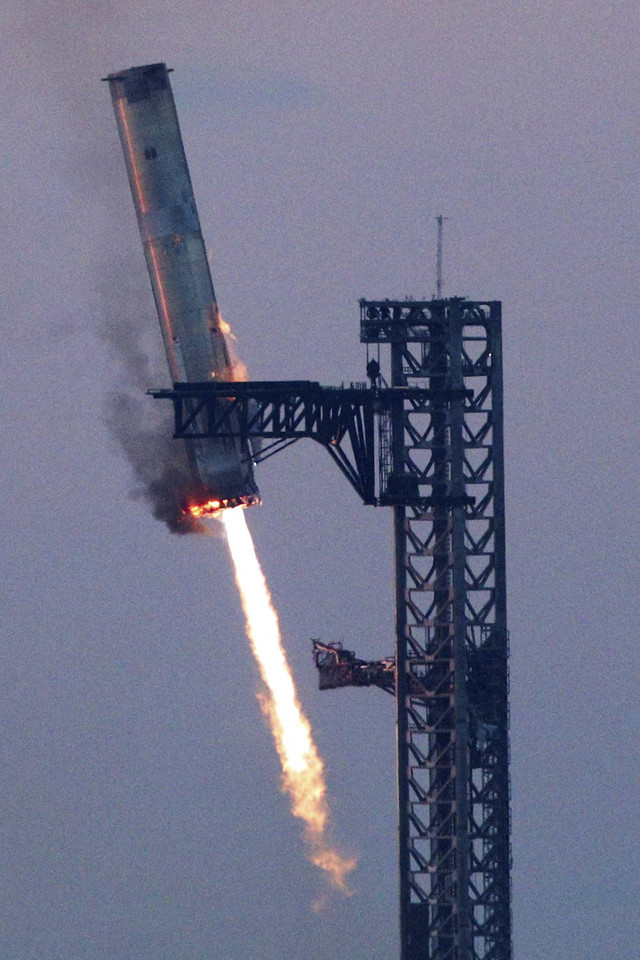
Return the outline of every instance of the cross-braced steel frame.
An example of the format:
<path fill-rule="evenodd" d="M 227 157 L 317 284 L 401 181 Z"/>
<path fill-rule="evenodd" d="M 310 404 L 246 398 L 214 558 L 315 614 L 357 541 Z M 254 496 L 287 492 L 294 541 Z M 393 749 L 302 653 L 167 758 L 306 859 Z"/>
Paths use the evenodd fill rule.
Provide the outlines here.
<path fill-rule="evenodd" d="M 393 506 L 396 562 L 396 626 L 395 685 L 397 712 L 401 960 L 511 960 L 508 693 L 505 573 L 501 313 L 499 303 L 454 299 L 426 301 L 360 301 L 360 333 L 365 344 L 390 346 L 390 369 L 385 379 L 378 360 L 367 365 L 372 384 L 333 388 L 306 381 L 176 384 L 173 391 L 155 391 L 155 396 L 174 400 L 176 436 L 185 439 L 207 436 L 270 440 L 260 459 L 305 436 L 323 444 L 365 503 Z"/>
<path fill-rule="evenodd" d="M 399 399 L 387 425 L 388 438 L 382 444 L 381 482 L 393 490 L 417 485 L 423 503 L 394 506 L 396 566 L 396 679 L 402 960 L 511 960 L 507 637 L 505 579 L 502 382 L 500 304 L 455 299 L 425 302 L 361 301 L 361 341 L 391 346 L 391 387 L 427 387 L 430 403 L 421 407 L 409 399 Z"/>

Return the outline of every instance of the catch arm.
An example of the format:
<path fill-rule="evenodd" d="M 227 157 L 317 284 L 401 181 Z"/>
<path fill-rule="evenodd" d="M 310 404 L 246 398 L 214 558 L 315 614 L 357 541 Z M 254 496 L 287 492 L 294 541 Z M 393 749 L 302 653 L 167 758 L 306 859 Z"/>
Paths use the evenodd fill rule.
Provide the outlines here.
<path fill-rule="evenodd" d="M 356 658 L 354 651 L 344 650 L 341 643 L 324 643 L 317 639 L 312 639 L 314 663 L 319 673 L 319 689 L 323 690 L 349 686 L 377 686 L 391 694 L 395 694 L 395 658 L 392 657 L 377 661 L 367 661 Z"/>

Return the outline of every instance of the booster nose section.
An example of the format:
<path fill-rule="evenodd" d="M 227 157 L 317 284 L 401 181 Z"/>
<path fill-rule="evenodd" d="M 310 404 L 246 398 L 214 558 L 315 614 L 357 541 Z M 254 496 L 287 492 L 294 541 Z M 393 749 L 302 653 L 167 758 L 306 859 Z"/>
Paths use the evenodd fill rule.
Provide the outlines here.
<path fill-rule="evenodd" d="M 221 323 L 167 68 L 164 63 L 130 68 L 107 76 L 148 269 L 161 328 L 171 377 L 174 382 L 230 381 L 235 377 Z M 251 504 L 260 501 L 253 475 L 250 449 L 238 440 L 205 439 L 185 441 L 194 479 L 201 482 L 205 500 Z"/>

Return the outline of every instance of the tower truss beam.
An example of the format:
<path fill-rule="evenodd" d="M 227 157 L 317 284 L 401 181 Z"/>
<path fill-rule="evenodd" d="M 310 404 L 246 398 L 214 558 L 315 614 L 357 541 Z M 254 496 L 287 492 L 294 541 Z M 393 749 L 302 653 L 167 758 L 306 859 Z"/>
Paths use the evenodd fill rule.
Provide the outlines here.
<path fill-rule="evenodd" d="M 378 465 L 376 461 L 376 420 L 385 415 L 398 400 L 409 402 L 416 411 L 427 409 L 430 398 L 430 390 L 419 387 L 387 388 L 362 384 L 338 387 L 324 386 L 312 381 L 252 381 L 248 382 L 192 383 L 176 383 L 172 390 L 150 390 L 155 398 L 173 400 L 175 422 L 174 437 L 188 441 L 214 437 L 225 439 L 241 437 L 248 441 L 271 440 L 270 445 L 253 448 L 253 460 L 258 463 L 299 439 L 310 438 L 324 447 L 365 504 L 377 505 L 396 502 L 399 494 L 388 481 L 377 485 Z M 421 498 L 414 481 L 412 502 L 425 501 L 426 494 Z M 455 396 L 450 392 L 446 396 L 447 403 Z M 406 487 L 402 492 L 403 500 L 408 496 Z"/>

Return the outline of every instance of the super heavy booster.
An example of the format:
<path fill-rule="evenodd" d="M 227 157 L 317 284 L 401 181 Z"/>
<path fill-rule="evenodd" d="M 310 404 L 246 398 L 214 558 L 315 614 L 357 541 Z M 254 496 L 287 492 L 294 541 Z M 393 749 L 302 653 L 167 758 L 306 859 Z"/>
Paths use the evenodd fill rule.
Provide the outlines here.
<path fill-rule="evenodd" d="M 170 372 L 173 382 L 234 381 L 233 368 L 221 324 L 167 68 L 162 63 L 132 68 L 107 76 L 162 333 Z M 222 507 L 259 502 L 259 494 L 253 477 L 251 453 L 240 441 L 216 439 L 185 440 L 195 484 L 200 487 L 204 501 L 217 501 Z"/>

